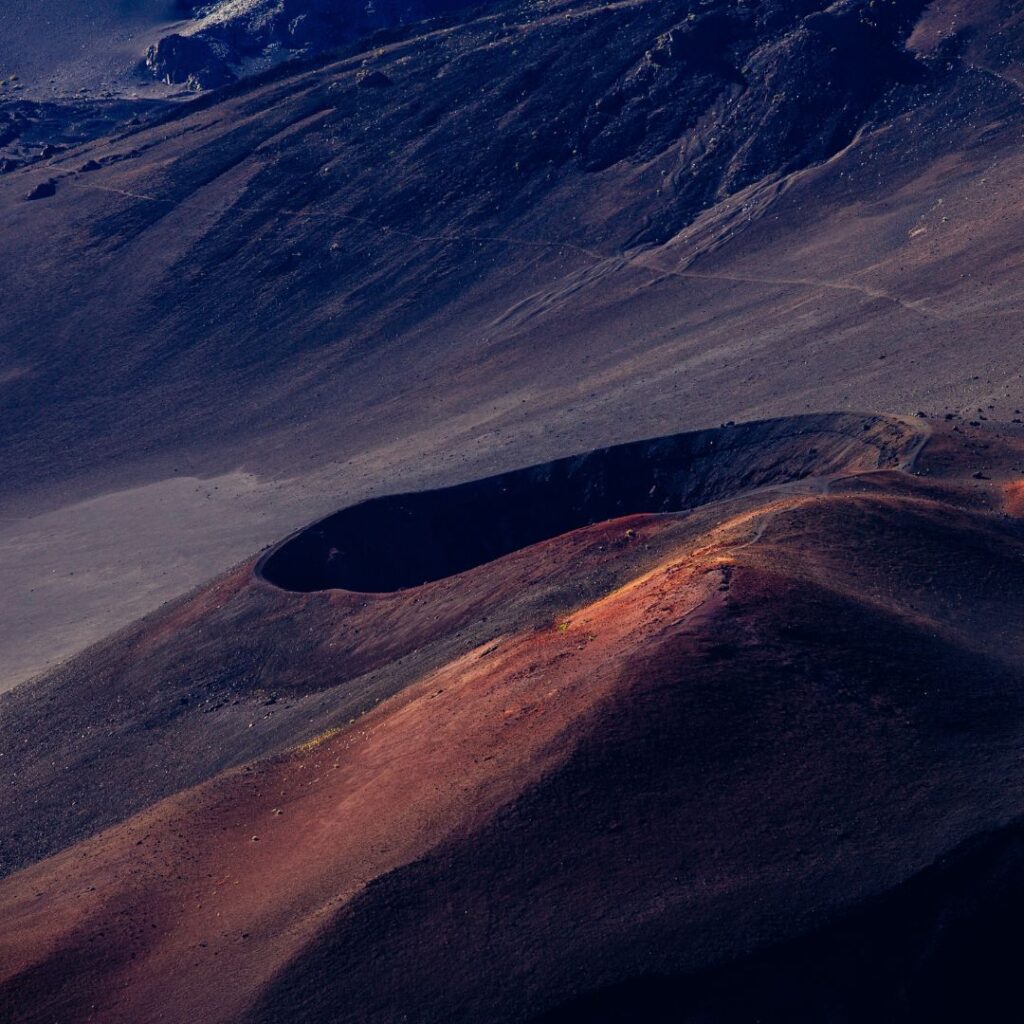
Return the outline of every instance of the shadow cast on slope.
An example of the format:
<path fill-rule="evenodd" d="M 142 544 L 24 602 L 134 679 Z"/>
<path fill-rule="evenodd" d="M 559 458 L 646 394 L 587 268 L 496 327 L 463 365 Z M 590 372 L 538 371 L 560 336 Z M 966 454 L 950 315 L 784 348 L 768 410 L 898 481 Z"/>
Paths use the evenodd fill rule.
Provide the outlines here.
<path fill-rule="evenodd" d="M 817 1024 L 824 1022 L 892 1021 L 949 1024 L 966 1020 L 1020 1021 L 1018 921 L 1024 897 L 1021 869 L 1024 858 L 1024 824 L 1018 823 L 972 840 L 890 894 L 873 901 L 827 927 L 698 976 L 640 978 L 581 998 L 534 1019 L 533 1024 L 625 1024 L 639 1019 L 651 1024 Z"/>

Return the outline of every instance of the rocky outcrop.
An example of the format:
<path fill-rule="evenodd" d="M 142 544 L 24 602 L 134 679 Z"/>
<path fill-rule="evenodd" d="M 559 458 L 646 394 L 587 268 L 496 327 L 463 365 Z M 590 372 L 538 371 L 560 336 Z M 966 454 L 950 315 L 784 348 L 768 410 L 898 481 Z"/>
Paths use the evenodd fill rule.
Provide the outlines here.
<path fill-rule="evenodd" d="M 339 3 L 328 0 L 223 0 L 215 4 L 196 8 L 187 27 L 163 38 L 148 50 L 144 63 L 149 73 L 169 84 L 180 84 L 195 90 L 214 88 L 229 83 L 249 71 L 259 69 L 295 56 L 307 56 L 343 45 L 368 34 L 441 14 L 465 5 L 464 0 L 386 0 L 368 5 L 348 0 Z"/>
<path fill-rule="evenodd" d="M 218 87 L 229 83 L 236 78 L 229 66 L 229 51 L 198 35 L 183 35 L 175 33 L 165 37 L 149 48 L 145 60 L 145 64 L 150 73 L 167 84 L 181 84 L 195 90 Z"/>
<path fill-rule="evenodd" d="M 673 179 L 676 201 L 635 238 L 639 243 L 663 241 L 702 208 L 767 176 L 789 172 L 828 158 L 850 142 L 874 105 L 894 88 L 913 83 L 925 70 L 907 51 L 904 43 L 924 5 L 920 0 L 845 0 L 835 4 L 807 3 L 736 6 L 721 4 L 712 10 L 692 11 L 676 26 L 659 36 L 649 51 L 599 98 L 585 122 L 579 148 L 588 169 L 600 170 L 630 156 L 655 154 L 679 138 L 680 158 Z"/>

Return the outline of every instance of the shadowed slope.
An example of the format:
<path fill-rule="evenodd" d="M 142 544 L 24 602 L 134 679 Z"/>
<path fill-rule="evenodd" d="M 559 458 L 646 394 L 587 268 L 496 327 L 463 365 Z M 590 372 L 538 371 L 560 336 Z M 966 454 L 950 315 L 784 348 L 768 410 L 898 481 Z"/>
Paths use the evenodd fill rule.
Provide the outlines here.
<path fill-rule="evenodd" d="M 640 1018 L 652 1022 L 747 1024 L 753 1017 L 764 1024 L 818 1024 L 821 1020 L 861 1021 L 865 1020 L 926 1021 L 932 1024 L 954 1024 L 970 1017 L 1003 1022 L 1016 1019 L 1016 926 L 1024 899 L 1024 827 L 1019 823 L 964 844 L 885 898 L 879 898 L 802 937 L 698 976 L 670 977 L 654 974 L 571 1002 L 537 1019 L 539 1024 L 620 1024 Z"/>

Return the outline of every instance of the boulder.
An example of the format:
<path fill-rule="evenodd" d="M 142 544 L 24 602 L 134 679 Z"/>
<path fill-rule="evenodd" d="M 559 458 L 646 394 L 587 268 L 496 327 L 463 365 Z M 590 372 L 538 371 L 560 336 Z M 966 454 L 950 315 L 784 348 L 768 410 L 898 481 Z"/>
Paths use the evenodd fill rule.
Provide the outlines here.
<path fill-rule="evenodd" d="M 39 183 L 26 194 L 24 198 L 28 201 L 32 201 L 51 197 L 56 194 L 56 183 L 53 178 Z"/>

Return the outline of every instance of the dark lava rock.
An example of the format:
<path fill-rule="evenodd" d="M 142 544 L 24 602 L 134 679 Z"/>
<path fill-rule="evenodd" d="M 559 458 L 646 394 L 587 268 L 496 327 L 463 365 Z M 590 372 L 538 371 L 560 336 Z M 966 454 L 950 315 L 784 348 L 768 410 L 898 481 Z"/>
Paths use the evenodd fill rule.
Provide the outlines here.
<path fill-rule="evenodd" d="M 101 165 L 98 161 L 91 159 L 80 167 L 80 172 L 92 172 L 100 169 Z"/>
<path fill-rule="evenodd" d="M 700 15 L 691 15 L 685 23 L 672 29 L 659 38 L 651 51 L 651 57 L 655 63 L 663 65 L 685 63 L 695 68 L 722 66 L 721 55 L 731 46 L 750 34 L 752 23 L 748 13 L 740 9 L 728 10 L 710 11 Z"/>
<path fill-rule="evenodd" d="M 54 180 L 50 179 L 39 183 L 25 195 L 25 200 L 30 201 L 51 197 L 56 194 L 56 184 Z"/>
<path fill-rule="evenodd" d="M 356 81 L 359 86 L 365 88 L 385 88 L 393 85 L 393 80 L 386 74 L 378 70 L 373 70 L 365 69 L 356 74 Z"/>

